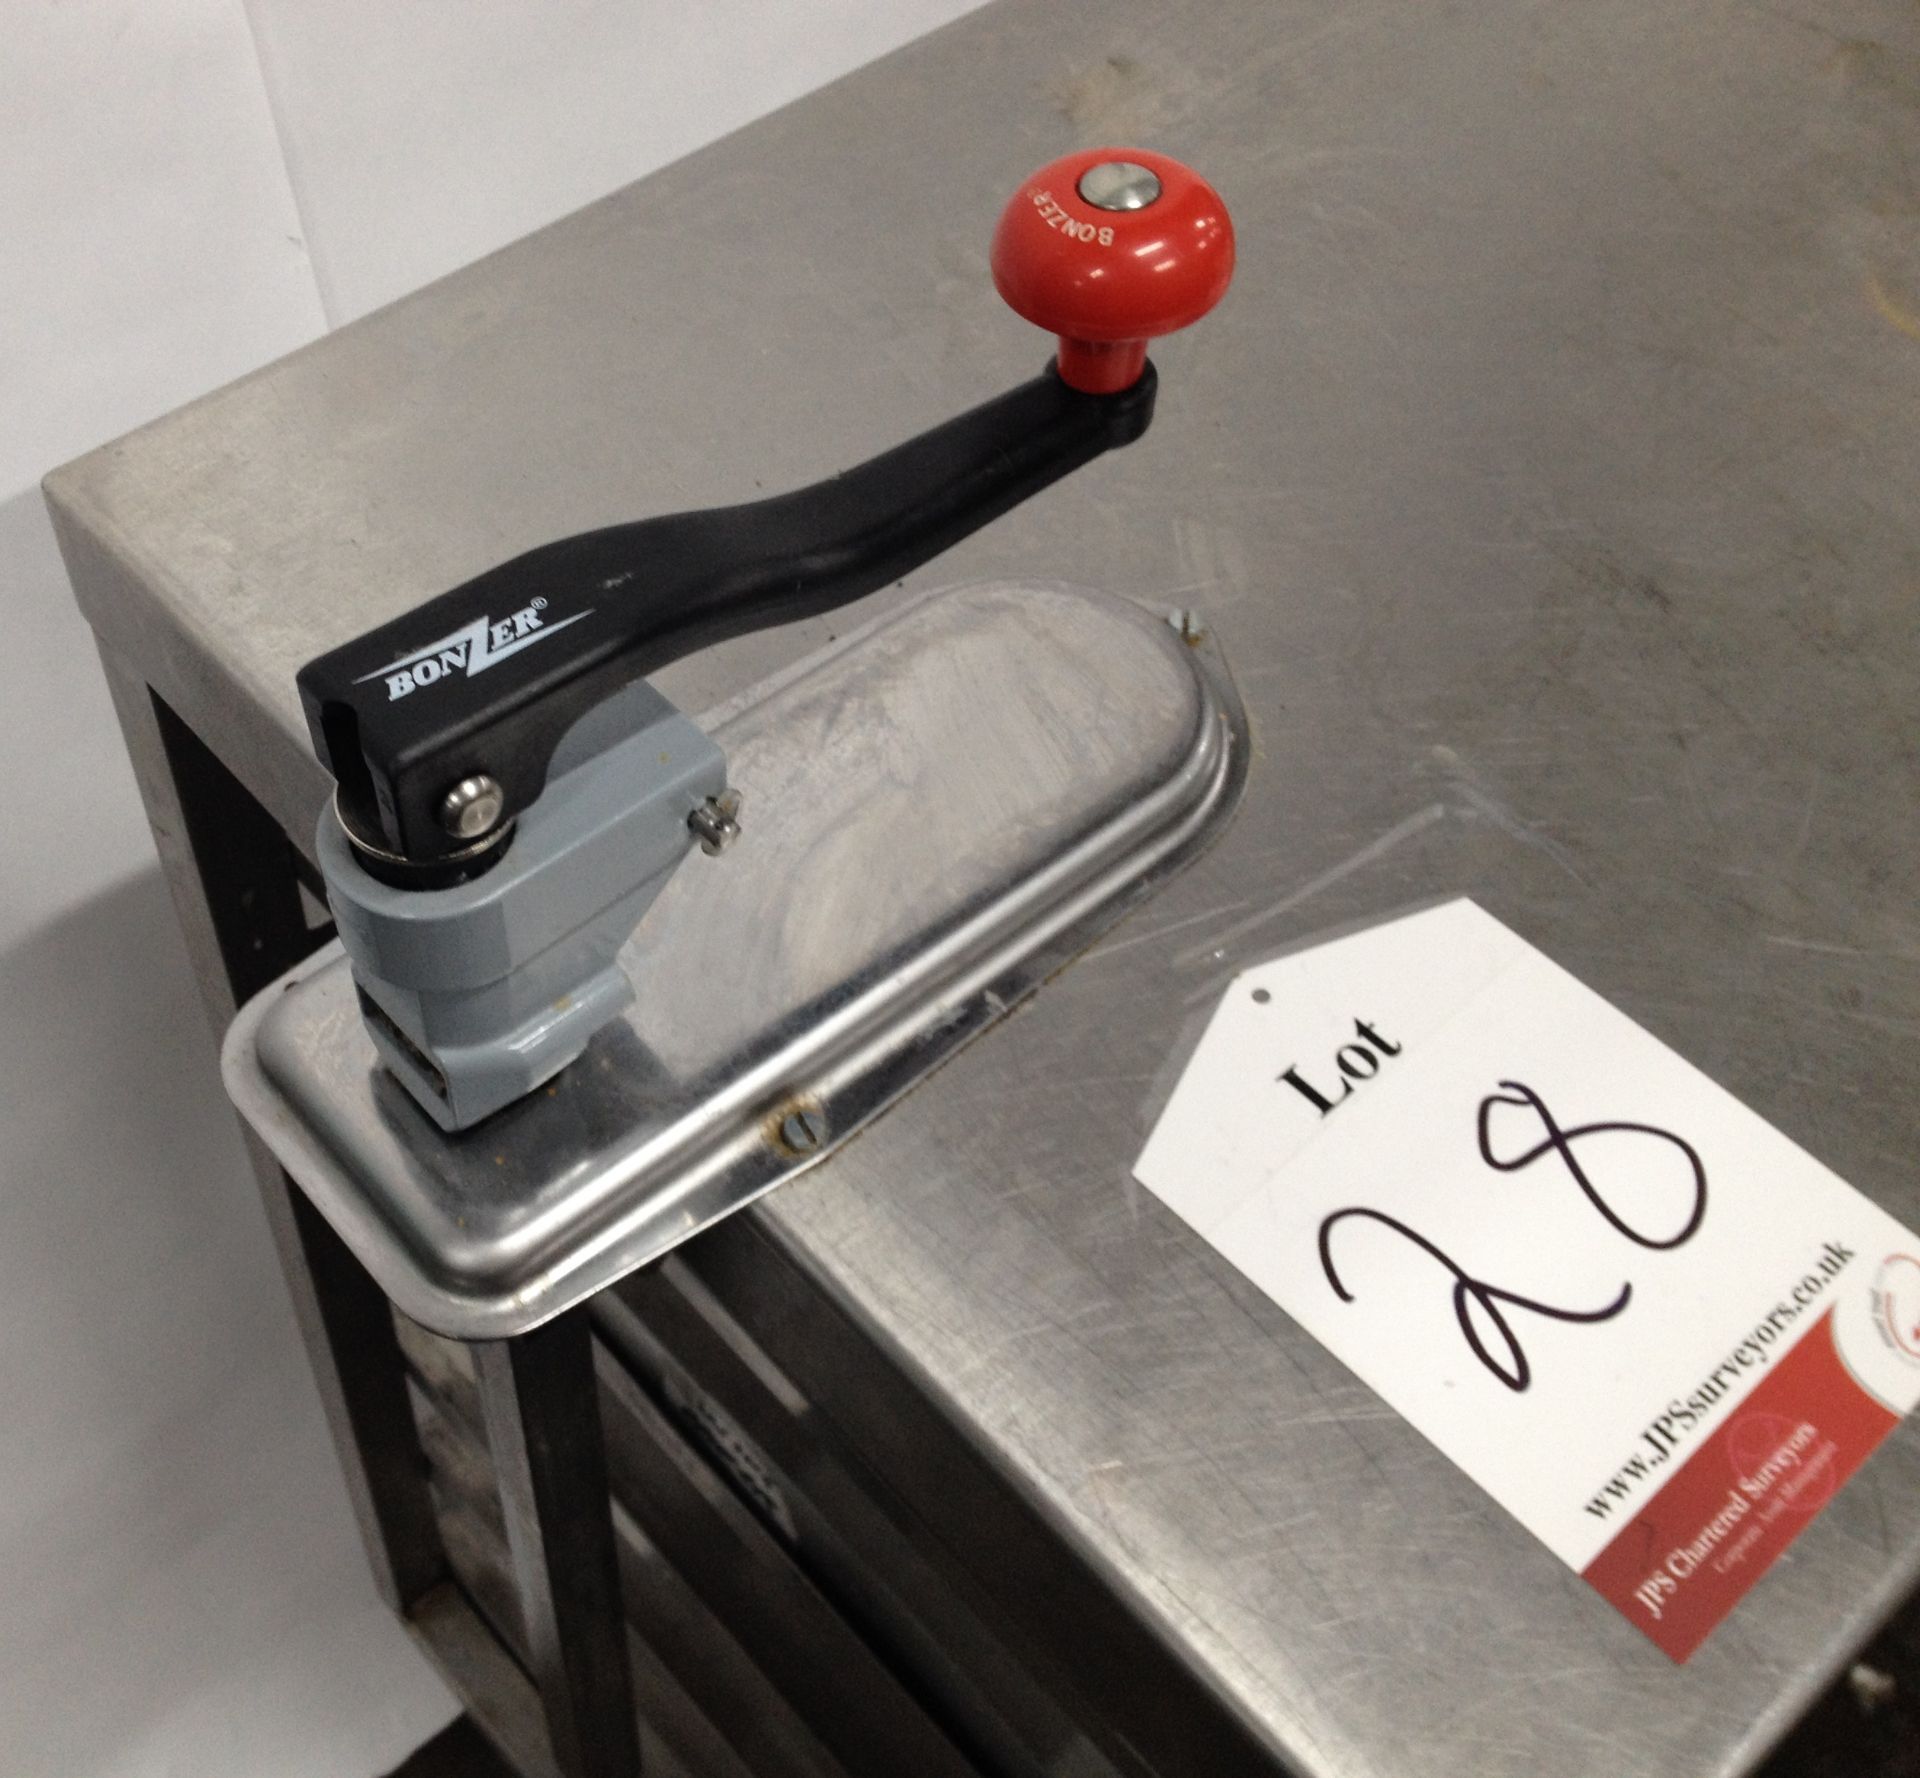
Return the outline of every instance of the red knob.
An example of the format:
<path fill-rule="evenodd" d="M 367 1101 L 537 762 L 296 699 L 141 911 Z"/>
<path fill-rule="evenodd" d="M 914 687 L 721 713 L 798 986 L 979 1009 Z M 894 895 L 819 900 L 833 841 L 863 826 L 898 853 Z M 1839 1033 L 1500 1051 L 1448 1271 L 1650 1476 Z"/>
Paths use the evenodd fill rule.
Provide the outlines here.
<path fill-rule="evenodd" d="M 1217 305 L 1231 280 L 1235 254 L 1233 228 L 1224 203 L 1210 185 L 1179 161 L 1143 150 L 1099 147 L 1062 157 L 1033 173 L 1003 211 L 992 242 L 991 269 L 999 293 L 1022 317 L 1060 335 L 1059 373 L 1068 385 L 1088 393 L 1114 394 L 1137 382 L 1145 366 L 1147 341 L 1191 324 Z"/>

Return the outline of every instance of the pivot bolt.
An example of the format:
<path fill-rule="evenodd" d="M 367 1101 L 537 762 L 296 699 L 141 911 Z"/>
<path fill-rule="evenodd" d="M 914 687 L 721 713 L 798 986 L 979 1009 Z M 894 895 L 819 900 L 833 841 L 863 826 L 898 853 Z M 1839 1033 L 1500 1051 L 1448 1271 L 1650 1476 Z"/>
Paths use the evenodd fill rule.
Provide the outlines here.
<path fill-rule="evenodd" d="M 738 816 L 742 803 L 740 792 L 730 788 L 695 808 L 688 817 L 688 825 L 707 856 L 717 856 L 734 843 L 741 831 Z"/>
<path fill-rule="evenodd" d="M 477 774 L 462 779 L 446 792 L 439 805 L 438 816 L 443 829 L 455 837 L 466 840 L 479 840 L 497 825 L 504 808 L 504 794 L 498 783 L 489 775 Z"/>
<path fill-rule="evenodd" d="M 1092 166 L 1081 176 L 1077 186 L 1079 196 L 1098 209 L 1113 212 L 1130 212 L 1146 208 L 1160 198 L 1163 188 L 1158 175 L 1149 168 L 1133 161 L 1107 161 Z"/>

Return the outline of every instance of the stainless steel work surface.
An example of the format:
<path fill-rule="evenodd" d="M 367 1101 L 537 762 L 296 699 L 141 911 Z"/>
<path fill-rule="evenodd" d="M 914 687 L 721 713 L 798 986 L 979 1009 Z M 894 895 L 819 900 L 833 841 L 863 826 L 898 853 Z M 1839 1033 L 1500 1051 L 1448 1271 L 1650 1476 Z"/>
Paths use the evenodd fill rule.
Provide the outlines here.
<path fill-rule="evenodd" d="M 748 497 L 837 469 L 1027 373 L 1043 348 L 988 289 L 989 222 L 1027 168 L 1079 142 L 1145 140 L 1187 156 L 1220 185 L 1240 226 L 1240 282 L 1218 314 L 1165 348 L 1155 430 L 967 542 L 922 579 L 1059 576 L 1201 611 L 1239 677 L 1256 736 L 1248 798 L 1222 842 L 1157 900 L 838 1156 L 756 1210 L 1299 1768 L 1317 1774 L 1715 1774 L 1743 1768 L 1920 1570 L 1920 1436 L 1898 1433 L 1687 1667 L 1677 1669 L 1134 1184 L 1128 1170 L 1192 1031 L 1231 968 L 1321 932 L 1443 895 L 1471 894 L 1900 1216 L 1920 1218 L 1920 921 L 1916 921 L 1920 275 L 1915 229 L 1920 16 L 1903 0 L 1786 10 L 1697 1 L 1421 6 L 1350 0 L 1184 6 L 1003 3 L 61 474 L 52 491 L 91 618 L 299 837 L 325 792 L 297 717 L 292 673 L 306 657 L 547 536 L 648 512 Z M 827 633 L 750 639 L 663 676 L 683 708 L 714 702 Z"/>
<path fill-rule="evenodd" d="M 639 999 L 549 1085 L 468 1130 L 448 1136 L 384 1070 L 364 1025 L 348 960 L 337 942 L 255 996 L 230 1029 L 223 1054 L 229 1093 L 252 1127 L 408 1316 L 437 1332 L 472 1341 L 517 1335 L 559 1314 L 817 1161 L 997 1020 L 1187 856 L 1226 818 L 1245 774 L 1246 732 L 1200 641 L 1123 600 L 1068 586 L 993 583 L 924 596 L 824 651 L 736 710 L 705 721 L 753 810 L 723 862 L 680 870 L 620 955 Z"/>

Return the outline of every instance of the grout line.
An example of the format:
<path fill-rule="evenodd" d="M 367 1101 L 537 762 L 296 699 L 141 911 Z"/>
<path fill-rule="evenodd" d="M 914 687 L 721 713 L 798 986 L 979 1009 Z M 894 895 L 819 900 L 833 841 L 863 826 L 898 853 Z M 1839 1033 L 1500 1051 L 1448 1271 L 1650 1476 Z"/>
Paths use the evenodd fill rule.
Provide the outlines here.
<path fill-rule="evenodd" d="M 340 309 L 332 278 L 323 263 L 323 257 L 314 227 L 314 219 L 302 189 L 278 88 L 262 34 L 255 19 L 256 0 L 237 0 L 254 50 L 263 94 L 282 161 L 283 171 L 300 230 L 325 327 L 330 333 L 340 325 Z"/>

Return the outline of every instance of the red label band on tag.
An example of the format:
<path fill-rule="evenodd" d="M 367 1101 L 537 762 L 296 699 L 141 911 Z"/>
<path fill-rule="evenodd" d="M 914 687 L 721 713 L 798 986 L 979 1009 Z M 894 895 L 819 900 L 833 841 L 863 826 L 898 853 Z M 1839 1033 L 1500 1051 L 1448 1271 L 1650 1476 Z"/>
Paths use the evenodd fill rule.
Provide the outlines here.
<path fill-rule="evenodd" d="M 1582 1573 L 1584 1578 L 1674 1660 L 1684 1662 L 1820 1511 L 1900 1419 L 1860 1387 L 1837 1352 L 1830 1310 L 1791 1349 L 1724 1423 Z"/>

